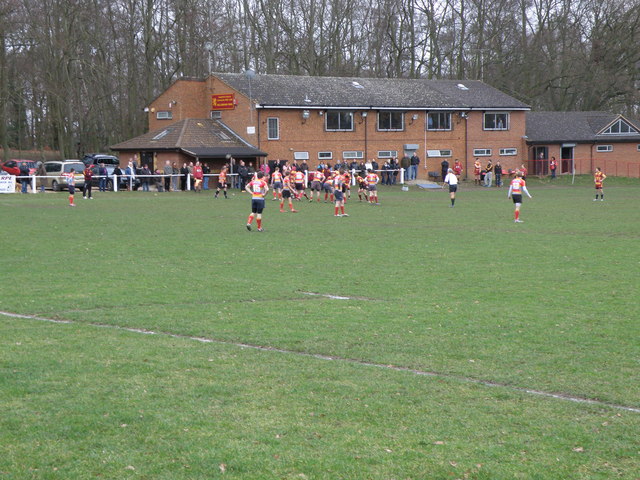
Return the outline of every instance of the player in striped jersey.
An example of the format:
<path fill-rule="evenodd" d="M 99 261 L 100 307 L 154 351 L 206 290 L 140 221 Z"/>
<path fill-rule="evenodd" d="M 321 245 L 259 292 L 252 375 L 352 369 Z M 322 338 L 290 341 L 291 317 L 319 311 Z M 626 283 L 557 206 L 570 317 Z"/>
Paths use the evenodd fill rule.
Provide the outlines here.
<path fill-rule="evenodd" d="M 317 202 L 319 203 L 323 184 L 325 179 L 325 176 L 321 167 L 318 167 L 317 171 L 314 174 L 313 179 L 311 185 L 311 195 L 312 199 L 314 190 L 316 193 Z"/>
<path fill-rule="evenodd" d="M 228 198 L 227 193 L 227 167 L 225 166 L 221 169 L 218 180 L 218 184 L 214 198 L 218 198 L 218 197 L 220 190 L 223 190 L 224 196 L 226 200 Z"/>
<path fill-rule="evenodd" d="M 263 231 L 262 224 L 262 213 L 265 206 L 265 196 L 269 189 L 268 183 L 264 180 L 264 173 L 260 171 L 252 181 L 248 183 L 245 189 L 252 197 L 252 213 L 249 215 L 246 226 L 247 230 L 251 231 L 252 227 L 251 227 L 254 217 L 257 219 L 257 225 L 259 233 Z"/>
<path fill-rule="evenodd" d="M 293 193 L 293 189 L 291 184 L 291 180 L 290 176 L 285 176 L 283 180 L 282 187 L 282 194 L 280 202 L 280 212 L 285 213 L 284 206 L 285 198 L 288 202 L 290 211 L 293 213 L 298 213 L 293 207 L 292 199 Z"/>
<path fill-rule="evenodd" d="M 372 204 L 379 205 L 377 190 L 377 185 L 379 181 L 379 177 L 372 169 L 368 169 L 367 172 L 366 179 L 368 187 L 369 197 L 369 203 Z"/>
<path fill-rule="evenodd" d="M 349 215 L 345 213 L 344 206 L 344 194 L 342 188 L 344 181 L 344 170 L 340 168 L 340 171 L 334 176 L 332 180 L 333 194 L 335 199 L 334 216 L 339 217 L 348 217 Z"/>
<path fill-rule="evenodd" d="M 282 200 L 283 176 L 280 170 L 280 167 L 276 167 L 274 171 L 271 176 L 271 184 L 273 191 L 273 199 L 274 201 L 278 199 Z"/>
<path fill-rule="evenodd" d="M 608 177 L 602 171 L 600 167 L 597 167 L 594 176 L 594 180 L 596 192 L 595 197 L 593 201 L 596 201 L 598 198 L 599 193 L 600 195 L 600 200 L 604 202 L 603 185 L 604 180 Z"/>
<path fill-rule="evenodd" d="M 523 221 L 519 219 L 520 213 L 520 209 L 522 202 L 522 192 L 526 193 L 529 198 L 533 198 L 532 197 L 527 190 L 525 181 L 522 177 L 519 171 L 515 173 L 515 178 L 511 181 L 508 193 L 508 198 L 512 198 L 515 205 L 514 220 L 517 223 L 522 223 Z"/>

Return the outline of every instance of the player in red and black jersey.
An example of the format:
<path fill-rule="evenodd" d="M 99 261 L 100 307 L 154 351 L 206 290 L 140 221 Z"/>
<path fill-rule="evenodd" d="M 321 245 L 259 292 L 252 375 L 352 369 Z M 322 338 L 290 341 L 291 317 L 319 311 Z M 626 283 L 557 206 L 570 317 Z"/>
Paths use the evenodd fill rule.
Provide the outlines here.
<path fill-rule="evenodd" d="M 594 176 L 594 181 L 596 192 L 594 200 L 595 202 L 598 198 L 598 195 L 600 195 L 600 200 L 604 202 L 603 185 L 604 180 L 608 177 L 602 171 L 600 167 L 597 167 Z"/>

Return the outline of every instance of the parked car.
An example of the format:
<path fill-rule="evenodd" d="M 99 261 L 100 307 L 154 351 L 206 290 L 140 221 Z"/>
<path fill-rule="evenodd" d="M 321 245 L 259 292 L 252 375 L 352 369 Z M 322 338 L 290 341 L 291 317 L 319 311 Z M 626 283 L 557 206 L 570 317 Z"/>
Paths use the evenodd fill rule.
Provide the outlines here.
<path fill-rule="evenodd" d="M 113 173 L 117 165 L 104 164 L 107 171 L 107 190 L 112 191 L 113 189 Z M 91 165 L 90 167 L 93 173 L 92 182 L 92 187 L 99 187 L 99 182 L 100 180 L 98 172 L 99 170 L 99 165 Z M 127 187 L 128 179 L 124 174 L 124 169 L 120 169 L 123 171 L 123 175 L 119 176 L 118 181 L 118 190 L 126 190 Z M 137 190 L 141 183 L 139 178 L 135 177 L 133 183 L 133 190 Z"/>
<path fill-rule="evenodd" d="M 89 154 L 85 154 L 81 161 L 86 165 L 100 165 L 100 163 L 104 163 L 106 167 L 106 165 L 119 166 L 120 162 L 118 158 L 112 155 L 104 154 L 91 153 Z"/>
<path fill-rule="evenodd" d="M 44 162 L 45 178 L 41 179 L 41 184 L 46 188 L 50 188 L 55 191 L 59 191 L 62 189 L 67 189 L 67 178 L 62 174 L 66 173 L 70 173 L 71 169 L 75 170 L 74 178 L 76 187 L 82 188 L 84 184 L 84 179 L 83 172 L 85 165 L 81 160 L 66 160 L 64 161 L 50 161 Z"/>
<path fill-rule="evenodd" d="M 18 159 L 13 159 L 2 163 L 1 167 L 3 171 L 7 172 L 11 175 L 20 176 L 20 168 L 22 164 L 26 164 L 29 170 L 29 175 L 35 174 L 37 170 L 37 162 L 32 160 Z"/>

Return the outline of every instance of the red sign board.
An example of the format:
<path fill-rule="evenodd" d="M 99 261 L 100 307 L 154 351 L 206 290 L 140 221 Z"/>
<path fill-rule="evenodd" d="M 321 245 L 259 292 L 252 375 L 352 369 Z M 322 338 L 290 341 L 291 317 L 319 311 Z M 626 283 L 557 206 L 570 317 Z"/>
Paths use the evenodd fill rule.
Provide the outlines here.
<path fill-rule="evenodd" d="M 212 96 L 212 110 L 227 110 L 235 108 L 235 99 L 234 94 L 217 94 Z"/>

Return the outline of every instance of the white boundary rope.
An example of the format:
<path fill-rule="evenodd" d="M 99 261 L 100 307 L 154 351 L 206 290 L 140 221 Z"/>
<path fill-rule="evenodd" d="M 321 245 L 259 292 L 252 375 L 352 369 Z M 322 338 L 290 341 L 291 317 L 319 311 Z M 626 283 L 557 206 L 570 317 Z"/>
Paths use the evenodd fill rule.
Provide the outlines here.
<path fill-rule="evenodd" d="M 512 391 L 542 397 L 610 408 L 636 413 L 640 413 L 640 408 L 614 404 L 592 399 L 573 396 L 568 394 L 554 393 L 514 386 L 501 383 L 458 376 L 442 373 L 425 371 L 399 366 L 371 362 L 334 356 L 295 351 L 266 346 L 262 346 L 202 337 L 184 335 L 165 332 L 158 332 L 149 330 L 105 324 L 78 322 L 67 320 L 59 320 L 30 315 L 19 314 L 8 312 L 0 311 L 0 315 L 12 318 L 32 320 L 57 324 L 64 324 L 85 325 L 93 327 L 104 328 L 147 335 L 154 335 L 220 345 L 232 346 L 257 350 L 312 358 L 329 361 L 337 361 L 354 365 L 377 368 L 400 372 L 407 372 L 415 375 L 439 378 L 496 388 L 501 388 Z"/>

